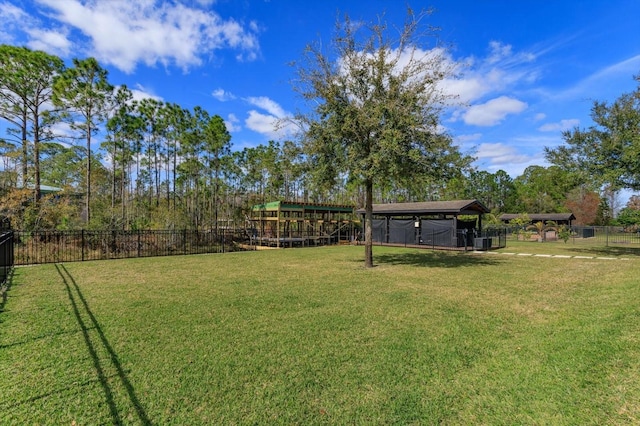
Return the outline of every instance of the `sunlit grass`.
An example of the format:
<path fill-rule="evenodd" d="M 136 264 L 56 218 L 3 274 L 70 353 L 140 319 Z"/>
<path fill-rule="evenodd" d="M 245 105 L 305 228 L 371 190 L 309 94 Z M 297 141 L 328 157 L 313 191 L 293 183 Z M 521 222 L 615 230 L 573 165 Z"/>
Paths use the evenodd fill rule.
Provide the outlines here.
<path fill-rule="evenodd" d="M 375 247 L 376 268 L 363 269 L 363 247 L 334 247 L 48 265 L 18 269 L 0 323 L 0 424 L 202 424 L 439 424 L 634 424 L 640 420 L 640 328 L 639 260 L 606 260 L 439 252 Z"/>
<path fill-rule="evenodd" d="M 624 246 L 620 244 L 616 245 L 612 244 L 608 246 L 601 241 L 593 241 L 589 239 L 569 239 L 566 243 L 560 240 L 556 241 L 534 242 L 536 241 L 518 241 L 509 239 L 505 248 L 498 251 L 503 252 L 562 255 L 577 256 L 606 257 L 617 257 L 640 258 L 640 245 L 629 244 Z"/>

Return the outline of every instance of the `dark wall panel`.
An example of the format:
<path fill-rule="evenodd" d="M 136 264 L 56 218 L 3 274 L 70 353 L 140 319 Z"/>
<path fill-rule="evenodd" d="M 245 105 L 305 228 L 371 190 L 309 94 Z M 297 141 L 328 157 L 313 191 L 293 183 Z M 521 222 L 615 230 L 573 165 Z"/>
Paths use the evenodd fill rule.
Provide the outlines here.
<path fill-rule="evenodd" d="M 457 244 L 456 236 L 454 226 L 454 222 L 451 218 L 446 220 L 421 220 L 421 243 L 428 245 L 450 247 L 455 247 Z"/>

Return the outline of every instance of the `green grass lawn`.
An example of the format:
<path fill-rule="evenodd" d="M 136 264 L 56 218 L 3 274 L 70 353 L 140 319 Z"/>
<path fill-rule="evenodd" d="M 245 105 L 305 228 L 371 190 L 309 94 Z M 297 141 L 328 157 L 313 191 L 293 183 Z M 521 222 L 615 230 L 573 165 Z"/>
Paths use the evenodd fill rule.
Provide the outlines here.
<path fill-rule="evenodd" d="M 571 239 L 567 242 L 559 241 L 533 242 L 535 241 L 520 241 L 509 239 L 507 243 L 507 247 L 497 252 L 508 252 L 538 254 L 601 257 L 620 257 L 640 260 L 640 246 L 635 244 L 619 245 L 612 244 L 608 246 L 599 241 L 595 242 L 587 240 L 575 239 Z"/>
<path fill-rule="evenodd" d="M 293 249 L 207 255 L 104 261 L 17 268 L 0 320 L 0 424 L 285 424 L 545 424 L 564 425 L 638 424 L 640 420 L 640 257 L 623 255 L 630 260 L 572 259 L 445 252 L 382 247 L 373 248 L 377 268 L 363 269 L 363 247 L 346 246 L 309 249 Z"/>

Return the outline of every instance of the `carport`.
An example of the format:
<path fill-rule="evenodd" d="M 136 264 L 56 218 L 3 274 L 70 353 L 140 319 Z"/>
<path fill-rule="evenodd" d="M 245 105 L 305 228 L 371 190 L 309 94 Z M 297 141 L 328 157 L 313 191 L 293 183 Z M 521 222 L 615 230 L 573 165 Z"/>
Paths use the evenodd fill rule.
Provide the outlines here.
<path fill-rule="evenodd" d="M 482 221 L 482 215 L 490 210 L 478 200 L 455 200 L 453 201 L 442 201 L 378 204 L 373 204 L 373 213 L 372 234 L 374 243 L 406 245 L 426 245 L 445 248 L 474 246 L 480 244 L 482 248 L 489 248 L 492 244 L 487 241 L 475 241 L 481 237 Z M 363 216 L 362 224 L 364 222 L 365 209 L 360 209 L 356 212 Z"/>

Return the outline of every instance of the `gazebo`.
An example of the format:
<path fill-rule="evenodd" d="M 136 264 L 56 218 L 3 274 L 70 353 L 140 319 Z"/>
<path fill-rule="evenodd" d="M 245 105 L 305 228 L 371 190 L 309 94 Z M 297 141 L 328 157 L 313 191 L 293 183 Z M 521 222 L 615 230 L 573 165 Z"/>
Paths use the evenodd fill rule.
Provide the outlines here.
<path fill-rule="evenodd" d="M 427 245 L 443 247 L 465 247 L 479 243 L 474 240 L 480 235 L 482 215 L 491 211 L 478 200 L 456 200 L 452 201 L 418 202 L 404 203 L 374 204 L 372 230 L 374 243 L 417 245 Z M 365 209 L 360 209 L 356 212 L 364 218 Z M 486 242 L 478 242 L 485 248 Z"/>

